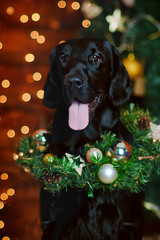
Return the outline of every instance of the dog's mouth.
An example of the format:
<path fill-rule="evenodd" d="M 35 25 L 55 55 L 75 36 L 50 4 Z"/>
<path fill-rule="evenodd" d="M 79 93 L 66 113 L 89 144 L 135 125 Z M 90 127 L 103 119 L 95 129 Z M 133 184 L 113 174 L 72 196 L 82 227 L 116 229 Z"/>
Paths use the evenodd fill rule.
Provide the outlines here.
<path fill-rule="evenodd" d="M 98 94 L 91 103 L 84 103 L 76 99 L 74 99 L 70 107 L 69 108 L 69 120 L 68 118 L 69 127 L 74 130 L 82 130 L 86 128 L 88 126 L 89 122 L 89 115 L 93 113 L 97 107 L 99 105 L 102 94 Z"/>

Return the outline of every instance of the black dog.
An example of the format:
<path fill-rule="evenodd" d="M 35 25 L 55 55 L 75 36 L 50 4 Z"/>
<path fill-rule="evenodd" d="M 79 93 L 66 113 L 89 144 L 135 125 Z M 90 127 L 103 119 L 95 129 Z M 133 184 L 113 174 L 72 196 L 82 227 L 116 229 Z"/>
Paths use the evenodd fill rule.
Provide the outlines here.
<path fill-rule="evenodd" d="M 129 99 L 132 92 L 132 86 L 127 72 L 119 58 L 119 54 L 115 47 L 110 43 L 99 39 L 87 38 L 70 40 L 56 47 L 53 51 L 50 58 L 51 66 L 45 87 L 44 98 L 44 104 L 50 108 L 57 108 L 51 133 L 48 137 L 49 145 L 49 150 L 60 156 L 67 152 L 73 154 L 83 154 L 82 147 L 88 142 L 93 142 L 99 138 L 100 134 L 105 130 L 114 132 L 118 138 L 123 139 L 132 144 L 132 136 L 119 120 L 119 107 Z M 42 210 L 42 222 L 47 220 L 49 224 L 44 229 L 43 239 L 84 240 L 138 240 L 142 239 L 140 219 L 141 221 L 141 196 L 138 194 L 131 194 L 125 191 L 104 192 L 106 193 L 95 192 L 93 199 L 87 197 L 87 193 L 79 189 L 68 189 L 68 192 L 64 191 L 52 198 L 50 194 L 44 192 L 41 196 L 41 201 L 46 193 L 48 197 L 48 203 L 41 202 Z M 44 206 L 46 204 L 48 208 L 48 213 Z"/>

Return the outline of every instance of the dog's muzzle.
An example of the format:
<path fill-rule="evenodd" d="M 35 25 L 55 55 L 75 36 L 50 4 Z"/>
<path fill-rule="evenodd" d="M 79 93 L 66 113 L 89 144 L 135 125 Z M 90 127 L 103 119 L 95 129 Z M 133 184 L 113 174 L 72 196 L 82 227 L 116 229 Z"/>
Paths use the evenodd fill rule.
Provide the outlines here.
<path fill-rule="evenodd" d="M 81 96 L 84 94 L 82 94 L 84 86 L 84 82 L 83 77 L 79 74 L 68 74 L 70 75 L 66 75 L 65 79 L 64 84 L 67 89 L 67 91 L 70 98 L 71 96 L 72 101 L 70 105 L 69 110 L 68 123 L 70 128 L 74 130 L 82 130 L 86 128 L 88 126 L 89 122 L 89 116 L 94 112 L 96 108 L 99 104 L 101 96 L 101 94 L 99 94 L 91 101 L 93 102 L 86 102 L 82 101 L 83 97 Z"/>
<path fill-rule="evenodd" d="M 83 88 L 83 80 L 82 76 L 78 75 L 69 75 L 65 77 L 65 82 L 64 80 L 65 85 L 68 89 L 72 90 L 72 91 L 77 89 L 77 90 L 81 88 L 82 86 Z"/>

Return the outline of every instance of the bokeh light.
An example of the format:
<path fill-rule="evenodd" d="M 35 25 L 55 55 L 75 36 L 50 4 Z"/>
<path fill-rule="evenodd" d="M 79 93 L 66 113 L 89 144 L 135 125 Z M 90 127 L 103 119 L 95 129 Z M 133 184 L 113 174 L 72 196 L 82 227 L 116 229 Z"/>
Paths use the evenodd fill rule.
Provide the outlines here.
<path fill-rule="evenodd" d="M 128 55 L 128 59 L 131 60 L 135 60 L 135 55 L 133 53 L 129 53 Z"/>
<path fill-rule="evenodd" d="M 41 73 L 37 72 L 36 71 L 33 75 L 33 79 L 36 81 L 40 81 L 42 77 Z"/>
<path fill-rule="evenodd" d="M 37 92 L 37 96 L 39 99 L 43 99 L 44 95 L 44 90 L 38 90 Z"/>
<path fill-rule="evenodd" d="M 31 17 L 33 21 L 39 21 L 40 19 L 40 14 L 38 13 L 33 13 Z"/>
<path fill-rule="evenodd" d="M 8 88 L 10 85 L 10 81 L 6 79 L 4 79 L 1 83 L 2 87 L 4 88 Z"/>
<path fill-rule="evenodd" d="M 0 222 L 0 229 L 4 228 L 4 223 L 1 219 Z"/>
<path fill-rule="evenodd" d="M 28 93 L 24 93 L 22 96 L 22 100 L 25 102 L 29 102 L 31 99 L 31 95 Z"/>
<path fill-rule="evenodd" d="M 65 40 L 62 40 L 58 43 L 61 44 L 65 42 Z"/>
<path fill-rule="evenodd" d="M 61 8 L 65 8 L 66 6 L 66 2 L 62 0 L 60 0 L 58 3 L 58 7 Z"/>
<path fill-rule="evenodd" d="M 11 6 L 7 8 L 6 11 L 8 15 L 10 15 L 14 14 L 14 10 L 15 11 L 13 7 L 12 8 Z"/>
<path fill-rule="evenodd" d="M 44 43 L 45 41 L 45 37 L 43 35 L 39 35 L 37 38 L 37 42 L 40 44 Z"/>
<path fill-rule="evenodd" d="M 8 198 L 8 197 L 7 193 L 2 193 L 0 196 L 0 197 L 2 201 L 6 201 Z"/>
<path fill-rule="evenodd" d="M 35 56 L 31 53 L 29 53 L 25 55 L 25 60 L 28 62 L 33 62 L 35 58 Z"/>
<path fill-rule="evenodd" d="M 33 39 L 37 39 L 37 38 L 39 35 L 38 31 L 35 30 L 30 33 L 30 37 Z"/>
<path fill-rule="evenodd" d="M 12 129 L 11 129 L 7 131 L 7 135 L 10 139 L 11 138 L 15 137 L 15 131 Z"/>
<path fill-rule="evenodd" d="M 4 240 L 9 240 L 11 239 L 7 236 L 5 236 L 1 239 Z"/>
<path fill-rule="evenodd" d="M 7 180 L 8 178 L 8 174 L 6 173 L 2 173 L 0 177 L 2 181 L 3 180 Z"/>
<path fill-rule="evenodd" d="M 0 209 L 3 209 L 4 208 L 4 204 L 1 200 L 0 202 Z"/>
<path fill-rule="evenodd" d="M 4 48 L 3 47 L 3 45 L 1 41 L 0 43 L 0 49 Z"/>
<path fill-rule="evenodd" d="M 20 21 L 23 23 L 24 23 L 28 22 L 28 18 L 29 19 L 27 15 L 23 14 L 25 15 L 21 15 L 20 17 Z"/>
<path fill-rule="evenodd" d="M 91 24 L 90 20 L 89 19 L 85 19 L 82 21 L 82 25 L 84 28 L 88 28 Z"/>
<path fill-rule="evenodd" d="M 6 103 L 7 101 L 7 97 L 5 95 L 1 95 L 0 98 L 0 103 Z"/>
<path fill-rule="evenodd" d="M 13 196 L 15 194 L 15 190 L 13 188 L 9 188 L 7 191 L 8 196 Z"/>
<path fill-rule="evenodd" d="M 73 2 L 71 5 L 72 9 L 74 10 L 78 10 L 80 7 L 80 3 L 78 2 Z"/>
<path fill-rule="evenodd" d="M 29 127 L 25 125 L 21 127 L 21 133 L 24 134 L 28 134 L 29 132 Z"/>

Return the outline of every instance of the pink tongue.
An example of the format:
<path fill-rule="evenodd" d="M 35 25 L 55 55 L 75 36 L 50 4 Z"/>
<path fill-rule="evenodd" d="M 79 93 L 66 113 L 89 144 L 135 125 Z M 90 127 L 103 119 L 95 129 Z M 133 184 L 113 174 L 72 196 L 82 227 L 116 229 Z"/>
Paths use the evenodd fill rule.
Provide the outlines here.
<path fill-rule="evenodd" d="M 89 111 L 88 104 L 81 103 L 76 101 L 75 100 L 69 108 L 69 124 L 70 128 L 72 128 L 74 130 L 81 130 L 87 127 L 87 126 L 89 122 Z"/>

